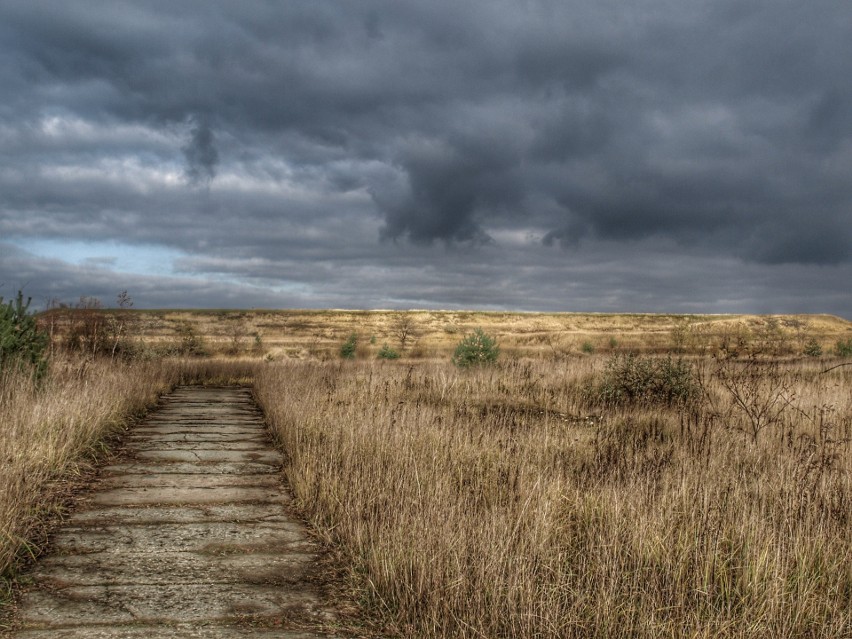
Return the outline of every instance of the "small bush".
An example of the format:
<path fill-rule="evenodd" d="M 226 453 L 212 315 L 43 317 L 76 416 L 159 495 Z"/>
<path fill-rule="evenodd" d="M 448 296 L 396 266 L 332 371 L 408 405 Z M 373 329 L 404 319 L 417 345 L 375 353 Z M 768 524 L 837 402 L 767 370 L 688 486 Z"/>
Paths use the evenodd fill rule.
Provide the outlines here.
<path fill-rule="evenodd" d="M 847 340 L 838 340 L 835 347 L 835 351 L 837 356 L 844 357 L 848 357 L 852 356 L 852 338 L 848 338 Z"/>
<path fill-rule="evenodd" d="M 482 329 L 478 328 L 473 333 L 466 336 L 462 340 L 457 346 L 454 352 L 452 359 L 452 363 L 461 368 L 476 366 L 488 365 L 493 363 L 497 360 L 499 353 L 499 348 L 494 337 L 487 335 Z"/>
<path fill-rule="evenodd" d="M 176 326 L 177 340 L 172 350 L 168 355 L 192 356 L 197 357 L 205 357 L 210 355 L 209 351 L 202 336 L 197 332 L 190 322 L 184 322 Z"/>
<path fill-rule="evenodd" d="M 340 348 L 340 354 L 343 359 L 354 359 L 357 351 L 357 335 L 353 332 Z"/>
<path fill-rule="evenodd" d="M 378 353 L 378 358 L 383 359 L 400 359 L 400 353 L 392 348 L 385 344 Z"/>
<path fill-rule="evenodd" d="M 581 346 L 581 351 L 586 354 L 593 354 L 595 350 L 594 345 L 588 341 L 584 341 Z"/>
<path fill-rule="evenodd" d="M 19 291 L 16 299 L 4 304 L 0 296 L 0 371 L 14 367 L 30 367 L 37 377 L 42 376 L 46 369 L 46 362 L 45 353 L 48 341 L 47 336 L 39 331 L 35 320 L 28 312 L 30 301 L 23 303 L 23 294 Z"/>
<path fill-rule="evenodd" d="M 607 404 L 641 403 L 673 405 L 686 402 L 696 396 L 697 386 L 694 372 L 691 366 L 682 359 L 639 357 L 634 354 L 614 355 L 607 363 L 603 380 L 597 388 L 595 394 L 597 400 Z"/>
<path fill-rule="evenodd" d="M 823 350 L 820 344 L 815 338 L 810 338 L 805 344 L 803 349 L 803 353 L 807 356 L 814 357 L 818 357 L 822 356 Z"/>

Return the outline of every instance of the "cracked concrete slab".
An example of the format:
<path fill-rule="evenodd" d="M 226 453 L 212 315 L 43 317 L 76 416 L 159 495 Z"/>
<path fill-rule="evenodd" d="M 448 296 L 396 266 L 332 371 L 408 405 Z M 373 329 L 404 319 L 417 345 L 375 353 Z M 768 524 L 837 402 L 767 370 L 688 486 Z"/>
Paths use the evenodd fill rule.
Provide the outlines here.
<path fill-rule="evenodd" d="M 268 443 L 256 440 L 252 441 L 241 440 L 237 441 L 227 441 L 223 442 L 186 440 L 180 441 L 152 441 L 146 441 L 128 441 L 125 446 L 132 451 L 170 451 L 174 450 L 205 451 L 268 451 Z"/>
<path fill-rule="evenodd" d="M 144 585 L 184 583 L 195 584 L 206 583 L 299 584 L 308 577 L 317 556 L 311 552 L 275 554 L 257 552 L 227 555 L 192 553 L 174 551 L 155 553 L 127 553 L 120 563 L 100 553 L 65 555 L 53 555 L 44 559 L 31 573 L 31 578 L 42 581 L 57 590 L 69 585 L 86 586 L 117 584 L 131 584 L 137 581 L 139 575 L 144 575 Z"/>
<path fill-rule="evenodd" d="M 145 460 L 166 462 L 173 461 L 206 462 L 246 462 L 265 463 L 277 466 L 281 465 L 281 457 L 277 452 L 268 449 L 264 450 L 234 451 L 230 450 L 158 450 L 140 451 L 135 454 L 136 458 Z"/>
<path fill-rule="evenodd" d="M 82 628 L 52 628 L 50 637 L 57 639 L 162 639 L 237 639 L 248 637 L 255 639 L 324 639 L 330 635 L 308 632 L 271 629 L 220 626 L 200 626 L 196 625 L 158 626 L 137 625 L 133 626 L 111 626 L 89 626 Z M 22 631 L 16 635 L 21 639 L 41 639 L 44 635 L 44 631 Z"/>
<path fill-rule="evenodd" d="M 252 487 L 277 488 L 280 484 L 280 478 L 274 473 L 211 474 L 207 473 L 136 473 L 113 476 L 105 479 L 98 484 L 98 489 L 103 490 L 121 488 L 165 487 L 178 488 L 202 488 L 215 489 L 225 487 Z"/>
<path fill-rule="evenodd" d="M 199 523 L 221 521 L 228 521 L 254 523 L 265 521 L 292 521 L 283 508 L 289 498 L 286 494 L 281 496 L 281 502 L 243 502 L 219 504 L 201 504 L 165 505 L 138 507 L 130 506 L 108 506 L 101 508 L 77 511 L 72 520 L 77 524 L 106 525 L 178 523 Z"/>
<path fill-rule="evenodd" d="M 92 492 L 77 499 L 77 508 L 52 539 L 50 552 L 25 576 L 11 636 L 19 639 L 134 638 L 235 638 L 239 637 L 315 639 L 335 637 L 336 616 L 317 591 L 319 550 L 303 526 L 285 510 L 291 498 L 280 482 L 281 457 L 269 443 L 260 414 L 246 389 L 183 387 L 161 400 L 161 407 L 127 436 L 124 457 L 104 469 Z"/>
<path fill-rule="evenodd" d="M 246 430 L 242 430 L 235 432 L 231 431 L 196 433 L 191 435 L 183 431 L 172 433 L 158 433 L 157 442 L 185 441 L 202 442 L 228 442 L 245 441 L 262 442 L 266 443 L 265 437 L 257 435 L 256 431 Z M 128 443 L 143 442 L 148 442 L 153 431 L 147 433 L 128 436 L 125 441 Z"/>
<path fill-rule="evenodd" d="M 100 491 L 92 495 L 88 501 L 93 504 L 110 505 L 196 504 L 219 503 L 243 501 L 260 502 L 264 501 L 284 503 L 289 500 L 275 488 L 253 487 L 225 487 L 213 489 L 207 488 L 156 488 L 134 487 Z"/>
<path fill-rule="evenodd" d="M 20 620 L 25 624 L 48 627 L 61 617 L 65 625 L 78 625 L 112 623 L 187 623 L 234 622 L 247 615 L 257 620 L 285 617 L 304 622 L 319 619 L 317 596 L 308 591 L 274 586 L 243 584 L 213 584 L 209 583 L 153 585 L 137 584 L 128 585 L 92 586 L 71 586 L 53 591 L 45 589 L 30 592 L 32 605 L 21 611 Z"/>
<path fill-rule="evenodd" d="M 167 464 L 158 464 L 154 462 L 144 462 L 140 459 L 123 463 L 106 466 L 103 470 L 113 476 L 118 476 L 126 474 L 157 474 L 161 475 L 176 474 L 200 474 L 214 476 L 224 474 L 232 475 L 251 474 L 273 474 L 278 473 L 280 469 L 279 464 L 272 464 L 249 462 L 223 462 L 219 463 L 211 462 L 205 464 L 172 462 Z"/>

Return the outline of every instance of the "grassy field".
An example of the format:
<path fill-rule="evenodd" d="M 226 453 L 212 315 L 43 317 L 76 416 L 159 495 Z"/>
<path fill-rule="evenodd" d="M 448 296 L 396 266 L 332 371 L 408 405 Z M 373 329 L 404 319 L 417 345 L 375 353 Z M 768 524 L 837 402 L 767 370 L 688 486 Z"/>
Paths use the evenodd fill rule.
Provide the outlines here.
<path fill-rule="evenodd" d="M 250 380 L 285 459 L 285 472 L 300 509 L 333 551 L 365 617 L 405 637 L 851 637 L 852 621 L 852 365 L 830 353 L 833 344 L 852 335 L 849 323 L 832 317 L 710 317 L 430 313 L 411 313 L 414 329 L 399 361 L 376 360 L 375 351 L 397 335 L 398 314 L 342 312 L 156 312 L 120 316 L 121 330 L 101 312 L 102 357 L 58 354 L 77 319 L 41 316 L 42 325 L 53 329 L 57 347 L 50 375 L 40 388 L 19 374 L 0 377 L 0 574 L 10 578 L 22 558 L 37 553 L 41 527 L 61 505 L 64 486 L 97 458 L 106 442 L 173 383 Z M 496 366 L 463 370 L 448 363 L 454 344 L 475 325 L 497 336 L 503 351 Z M 250 358 L 164 358 L 188 337 L 210 352 Z M 338 347 L 353 330 L 359 335 L 359 360 L 340 361 Z M 813 339 L 825 350 L 825 357 L 797 355 Z M 233 322 L 245 324 L 233 349 Z M 322 337 L 297 349 L 297 339 L 318 335 Z M 134 347 L 112 350 L 116 336 Z M 258 348 L 251 333 L 263 331 Z"/>
<path fill-rule="evenodd" d="M 257 394 L 288 458 L 287 475 L 302 508 L 346 559 L 368 609 L 382 613 L 405 637 L 852 637 L 852 369 L 843 366 L 823 375 L 820 365 L 695 361 L 698 389 L 691 400 L 667 406 L 655 394 L 626 403 L 602 403 L 600 390 L 613 382 L 613 365 L 601 356 L 565 362 L 514 361 L 489 369 L 462 372 L 448 365 L 285 363 L 258 369 Z M 768 406 L 767 419 L 755 430 L 754 418 Z"/>
<path fill-rule="evenodd" d="M 336 359 L 341 344 L 353 333 L 357 335 L 359 358 L 374 358 L 384 344 L 401 351 L 406 357 L 421 359 L 446 358 L 463 335 L 479 327 L 497 338 L 505 355 L 512 357 L 557 358 L 593 352 L 625 351 L 664 352 L 674 348 L 682 352 L 700 353 L 724 344 L 764 343 L 782 354 L 800 354 L 808 341 L 813 340 L 828 352 L 839 339 L 852 339 L 852 322 L 829 315 L 804 316 L 603 314 L 428 311 L 331 311 L 197 310 L 101 311 L 57 309 L 40 315 L 40 324 L 59 341 L 73 333 L 100 331 L 98 339 L 109 341 L 113 332 L 132 337 L 150 348 L 180 348 L 193 341 L 209 354 L 257 354 L 274 359 Z"/>

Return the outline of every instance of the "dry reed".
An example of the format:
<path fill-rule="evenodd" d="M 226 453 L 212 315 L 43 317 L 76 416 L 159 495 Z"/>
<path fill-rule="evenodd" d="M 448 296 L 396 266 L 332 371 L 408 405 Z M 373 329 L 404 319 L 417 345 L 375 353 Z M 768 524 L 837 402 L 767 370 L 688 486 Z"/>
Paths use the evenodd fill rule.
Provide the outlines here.
<path fill-rule="evenodd" d="M 82 360 L 54 362 L 48 378 L 39 384 L 26 374 L 7 372 L 0 377 L 0 575 L 7 577 L 22 553 L 35 555 L 37 549 L 32 545 L 37 528 L 59 505 L 55 500 L 68 480 L 81 473 L 87 462 L 103 448 L 105 438 L 119 431 L 131 417 L 142 412 L 170 382 L 166 370 L 152 365 L 129 367 L 104 361 L 93 363 Z"/>
<path fill-rule="evenodd" d="M 270 365 L 259 368 L 255 391 L 285 452 L 287 475 L 300 507 L 350 561 L 353 579 L 364 587 L 364 603 L 409 637 L 852 637 L 852 477 L 850 371 L 844 368 L 822 376 L 811 365 L 778 370 L 792 395 L 779 420 L 751 437 L 747 418 L 720 381 L 722 372 L 705 361 L 704 401 L 682 408 L 637 405 L 605 408 L 591 403 L 586 387 L 602 373 L 601 361 L 588 358 L 564 363 L 514 363 L 467 373 L 442 365 L 307 363 Z"/>
<path fill-rule="evenodd" d="M 56 507 L 57 484 L 74 475 L 127 420 L 153 402 L 158 393 L 177 383 L 255 381 L 256 395 L 285 454 L 285 469 L 299 506 L 347 562 L 366 611 L 375 612 L 406 637 L 852 637 L 852 396 L 852 370 L 846 366 L 822 375 L 818 362 L 774 365 L 697 361 L 702 393 L 696 401 L 683 406 L 597 405 L 592 388 L 604 371 L 604 358 L 589 357 L 557 362 L 514 362 L 464 373 L 448 365 L 392 363 L 252 363 L 246 362 L 56 363 L 43 388 L 20 376 L 0 379 L 0 573 L 7 575 L 47 511 Z M 771 415 L 764 420 L 758 410 L 774 396 Z"/>

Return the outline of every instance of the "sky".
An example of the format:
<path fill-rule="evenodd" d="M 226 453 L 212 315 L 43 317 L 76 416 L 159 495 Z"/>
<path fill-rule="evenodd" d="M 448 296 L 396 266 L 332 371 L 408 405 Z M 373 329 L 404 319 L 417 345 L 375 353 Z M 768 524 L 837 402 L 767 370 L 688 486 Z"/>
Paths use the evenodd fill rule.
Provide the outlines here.
<path fill-rule="evenodd" d="M 0 295 L 9 298 L 22 288 L 36 307 L 91 295 L 114 307 L 118 292 L 128 290 L 137 308 L 395 308 L 688 313 L 830 313 L 852 319 L 852 9 L 847 0 L 472 0 L 246 1 L 86 1 L 0 0 Z"/>

